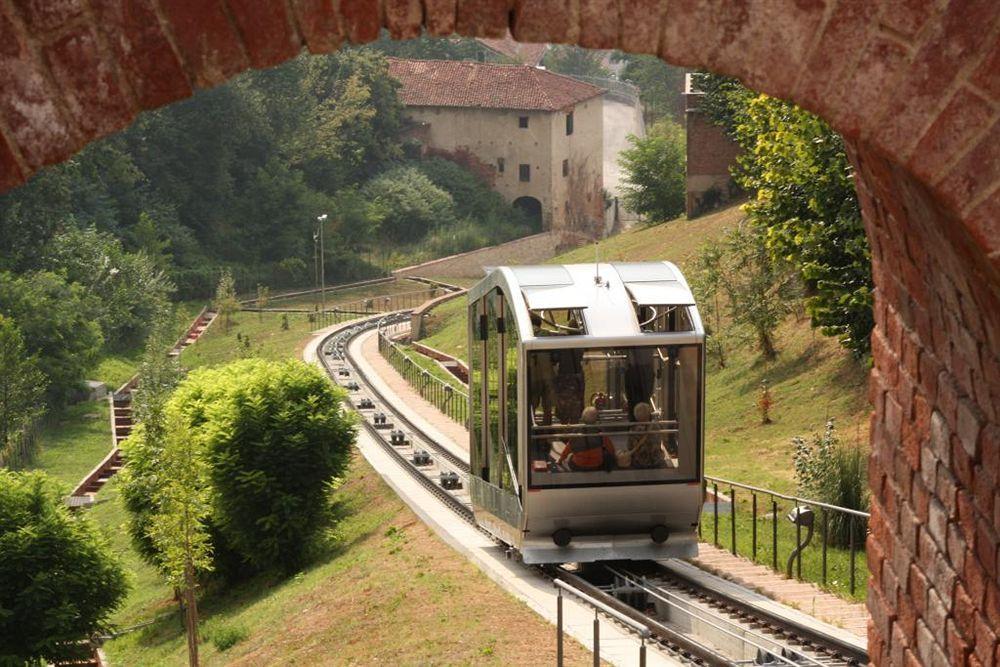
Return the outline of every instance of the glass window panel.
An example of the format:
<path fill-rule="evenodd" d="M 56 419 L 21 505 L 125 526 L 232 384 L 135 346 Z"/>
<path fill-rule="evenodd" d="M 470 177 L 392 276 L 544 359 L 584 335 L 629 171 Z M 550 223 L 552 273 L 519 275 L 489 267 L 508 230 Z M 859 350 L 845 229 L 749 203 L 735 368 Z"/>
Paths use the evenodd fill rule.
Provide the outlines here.
<path fill-rule="evenodd" d="M 530 484 L 534 487 L 679 481 L 696 481 L 699 467 L 701 432 L 701 354 L 699 345 L 547 350 L 533 352 L 528 355 Z"/>

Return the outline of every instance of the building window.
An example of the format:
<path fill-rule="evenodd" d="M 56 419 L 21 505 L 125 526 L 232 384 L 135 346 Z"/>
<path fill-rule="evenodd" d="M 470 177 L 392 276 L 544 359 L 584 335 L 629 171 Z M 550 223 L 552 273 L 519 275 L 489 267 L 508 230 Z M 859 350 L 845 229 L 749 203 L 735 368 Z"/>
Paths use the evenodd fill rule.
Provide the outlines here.
<path fill-rule="evenodd" d="M 519 116 L 519 128 L 528 128 L 529 124 L 529 116 Z"/>
<path fill-rule="evenodd" d="M 566 117 L 566 135 L 570 135 L 573 134 L 573 112 L 569 112 Z"/>
<path fill-rule="evenodd" d="M 497 168 L 499 173 L 504 173 L 505 169 L 505 162 L 504 158 L 498 158 L 497 161 Z"/>
<path fill-rule="evenodd" d="M 569 164 L 568 159 L 564 159 L 562 162 L 562 176 L 567 177 L 569 173 Z"/>
<path fill-rule="evenodd" d="M 519 164 L 519 180 L 522 182 L 530 182 L 531 171 L 530 164 Z"/>

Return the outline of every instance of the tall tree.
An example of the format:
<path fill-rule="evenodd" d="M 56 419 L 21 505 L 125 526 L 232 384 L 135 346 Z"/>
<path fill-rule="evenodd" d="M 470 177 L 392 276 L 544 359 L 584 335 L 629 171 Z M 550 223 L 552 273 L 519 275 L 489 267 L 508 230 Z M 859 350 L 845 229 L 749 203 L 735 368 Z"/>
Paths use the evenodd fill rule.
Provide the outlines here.
<path fill-rule="evenodd" d="M 156 509 L 150 521 L 149 530 L 150 536 L 160 555 L 160 565 L 172 585 L 183 592 L 189 663 L 193 667 L 198 666 L 198 617 L 196 591 L 198 574 L 212 570 L 211 541 L 206 522 L 210 512 L 209 488 L 206 482 L 209 468 L 193 435 L 180 413 L 167 414 L 164 446 L 158 472 L 162 479 L 154 499 Z"/>
<path fill-rule="evenodd" d="M 685 159 L 686 151 L 684 131 L 678 124 L 665 118 L 657 122 L 643 139 L 629 135 L 631 146 L 620 154 L 619 162 L 624 172 L 625 182 L 623 189 L 625 205 L 651 222 L 661 222 L 675 218 L 685 211 Z"/>
<path fill-rule="evenodd" d="M 7 454 L 14 442 L 22 436 L 24 429 L 44 412 L 43 398 L 46 386 L 46 379 L 43 373 L 39 370 L 37 358 L 27 352 L 22 334 L 12 319 L 0 315 L 0 465 L 8 459 Z"/>
<path fill-rule="evenodd" d="M 665 117 L 680 124 L 684 123 L 682 100 L 685 73 L 683 69 L 669 65 L 656 56 L 619 53 L 614 54 L 615 59 L 626 63 L 620 75 L 621 79 L 630 82 L 639 88 L 645 122 L 650 125 Z"/>
<path fill-rule="evenodd" d="M 0 273 L 0 313 L 13 318 L 24 337 L 25 345 L 29 353 L 37 357 L 39 368 L 45 375 L 48 382 L 47 398 L 50 403 L 58 404 L 66 401 L 80 388 L 85 375 L 91 368 L 97 357 L 103 342 L 100 326 L 92 319 L 94 311 L 93 297 L 80 285 L 69 283 L 59 275 L 47 272 L 35 272 L 15 277 L 8 273 Z"/>
<path fill-rule="evenodd" d="M 604 52 L 591 50 L 571 45 L 555 45 L 550 48 L 542 60 L 546 68 L 554 72 L 575 76 L 582 76 L 600 78 L 610 77 L 610 72 L 604 64 L 602 58 Z"/>
<path fill-rule="evenodd" d="M 754 93 L 733 79 L 703 74 L 697 77 L 698 86 L 706 92 L 702 108 L 736 140 L 743 150 L 733 174 L 738 184 L 752 195 L 745 207 L 752 221 L 765 230 L 768 249 L 776 261 L 790 262 L 796 269 L 806 289 L 806 306 L 814 325 L 860 357 L 868 353 L 873 323 L 870 251 L 855 190 L 853 170 L 847 158 L 843 139 L 819 118 L 790 103 Z"/>

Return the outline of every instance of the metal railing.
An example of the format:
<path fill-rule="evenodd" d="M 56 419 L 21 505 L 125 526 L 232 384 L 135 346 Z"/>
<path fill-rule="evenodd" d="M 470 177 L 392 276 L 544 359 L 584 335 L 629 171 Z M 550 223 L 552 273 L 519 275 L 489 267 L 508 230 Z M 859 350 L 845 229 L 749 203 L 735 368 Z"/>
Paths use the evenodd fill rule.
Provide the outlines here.
<path fill-rule="evenodd" d="M 855 597 L 858 586 L 858 560 L 865 569 L 864 546 L 870 515 L 865 512 L 774 491 L 725 479 L 705 476 L 704 481 L 706 503 L 710 506 L 711 536 L 705 536 L 705 516 L 698 529 L 704 541 L 711 541 L 717 548 L 728 548 L 732 554 L 744 556 L 801 580 L 806 580 L 828 587 L 846 588 Z M 802 570 L 804 556 L 807 563 L 805 577 Z M 720 528 L 729 534 L 720 539 Z M 812 540 L 818 531 L 818 544 Z"/>
<path fill-rule="evenodd" d="M 412 360 L 390 336 L 397 325 L 386 327 L 380 325 L 378 333 L 379 352 L 390 364 L 422 397 L 456 422 L 468 426 L 468 394 L 435 376 L 429 371 Z"/>

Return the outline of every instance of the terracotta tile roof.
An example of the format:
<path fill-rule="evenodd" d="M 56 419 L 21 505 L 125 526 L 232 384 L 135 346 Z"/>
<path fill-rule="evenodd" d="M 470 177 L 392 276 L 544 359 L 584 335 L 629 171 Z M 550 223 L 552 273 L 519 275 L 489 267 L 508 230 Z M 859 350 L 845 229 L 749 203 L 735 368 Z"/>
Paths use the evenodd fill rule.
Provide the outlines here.
<path fill-rule="evenodd" d="M 523 43 L 515 41 L 509 32 L 502 38 L 478 38 L 478 42 L 492 51 L 517 62 L 530 65 L 539 65 L 550 45 L 546 43 Z"/>
<path fill-rule="evenodd" d="M 399 93 L 401 101 L 408 106 L 431 106 L 553 111 L 565 109 L 604 92 L 602 88 L 561 75 L 525 65 L 512 65 L 463 61 L 427 60 L 413 60 L 389 58 L 389 73 L 402 84 Z"/>

